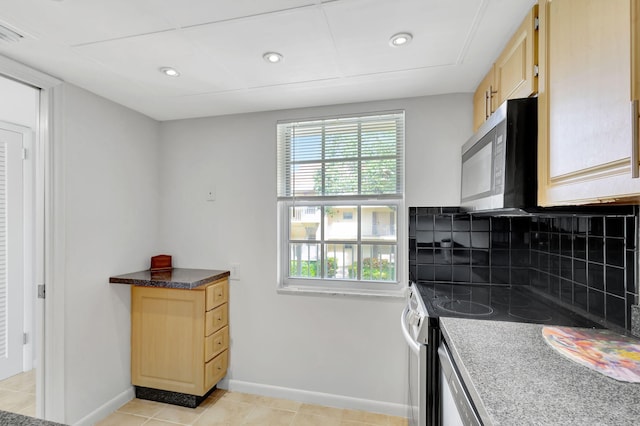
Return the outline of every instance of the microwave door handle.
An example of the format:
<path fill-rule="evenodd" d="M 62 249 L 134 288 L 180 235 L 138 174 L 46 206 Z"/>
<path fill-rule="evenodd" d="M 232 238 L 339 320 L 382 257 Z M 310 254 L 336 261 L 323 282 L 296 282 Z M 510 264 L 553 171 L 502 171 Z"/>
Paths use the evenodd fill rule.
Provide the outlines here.
<path fill-rule="evenodd" d="M 638 100 L 632 100 L 632 135 L 631 158 L 631 174 L 632 178 L 636 178 L 640 177 L 639 162 L 639 158 L 638 154 L 640 149 L 638 145 L 639 144 L 640 122 L 640 109 Z"/>
<path fill-rule="evenodd" d="M 406 317 L 409 311 L 409 306 L 404 308 L 401 317 L 401 327 L 404 338 L 412 352 L 413 352 L 417 355 L 421 354 L 420 353 L 420 346 L 410 334 L 408 328 Z"/>

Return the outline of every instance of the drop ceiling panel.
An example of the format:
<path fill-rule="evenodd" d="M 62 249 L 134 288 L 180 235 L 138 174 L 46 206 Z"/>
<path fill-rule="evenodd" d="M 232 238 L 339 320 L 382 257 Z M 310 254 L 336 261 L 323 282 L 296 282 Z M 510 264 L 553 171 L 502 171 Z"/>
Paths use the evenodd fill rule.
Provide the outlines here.
<path fill-rule="evenodd" d="M 217 0 L 191 0 L 179 2 L 175 0 L 145 0 L 149 3 L 164 16 L 171 20 L 176 26 L 183 27 L 206 23 L 210 23 L 290 9 L 314 5 L 321 2 L 317 0 L 235 0 L 231 1 Z"/>
<path fill-rule="evenodd" d="M 335 62 L 335 52 L 323 15 L 317 7 L 293 10 L 188 28 L 113 40 L 74 47 L 75 52 L 100 64 L 108 70 L 143 85 L 161 95 L 184 95 L 276 85 L 335 78 L 338 74 Z M 263 60 L 262 54 L 273 49 L 284 55 L 284 62 L 277 64 L 269 64 Z M 182 75 L 178 78 L 169 78 L 158 72 L 158 67 L 171 66 L 177 68 Z"/>
<path fill-rule="evenodd" d="M 190 0 L 186 1 L 164 0 L 73 0 L 62 1 L 40 0 L 21 0 L 2 3 L 2 15 L 19 25 L 20 29 L 31 34 L 45 36 L 52 34 L 60 41 L 73 45 L 89 43 L 130 36 L 232 19 L 276 11 L 313 5 L 318 2 L 311 0 L 273 0 L 267 1 L 245 0 L 224 1 L 218 0 Z"/>
<path fill-rule="evenodd" d="M 156 96 L 173 96 L 234 89 L 243 87 L 242 81 L 227 71 L 215 55 L 209 55 L 205 53 L 179 30 L 170 31 L 80 46 L 73 48 L 75 52 L 98 63 L 108 72 L 117 74 L 145 88 Z M 181 73 L 180 77 L 168 77 L 158 70 L 166 66 L 175 68 Z"/>
<path fill-rule="evenodd" d="M 340 75 L 336 63 L 335 49 L 323 14 L 320 8 L 312 7 L 262 15 L 185 29 L 184 34 L 198 46 L 202 54 L 213 58 L 226 67 L 232 75 L 244 82 L 245 87 L 250 88 L 336 78 Z M 263 53 L 273 51 L 283 54 L 284 59 L 280 64 L 270 64 L 263 60 Z"/>
<path fill-rule="evenodd" d="M 33 35 L 37 38 L 53 38 L 57 41 L 72 45 L 164 30 L 171 28 L 172 24 L 170 20 L 166 19 L 153 7 L 151 1 L 115 0 L 74 0 L 62 1 L 40 0 L 3 1 L 0 19 L 14 23 L 19 29 Z"/>
<path fill-rule="evenodd" d="M 185 118 L 208 115 L 220 115 L 247 112 L 287 109 L 324 105 L 350 103 L 413 97 L 418 93 L 440 94 L 457 92 L 459 88 L 458 81 L 465 76 L 466 71 L 459 68 L 448 69 L 439 67 L 385 74 L 381 76 L 372 75 L 346 78 L 335 80 L 293 84 L 275 87 L 267 87 L 235 92 L 222 92 L 175 98 L 172 102 L 165 105 L 153 105 L 151 115 L 161 120 Z M 285 112 L 278 115 L 280 119 L 290 118 Z M 398 108 L 406 108 L 406 102 L 399 101 Z M 422 84 L 416 85 L 416 81 L 422 81 Z"/>
<path fill-rule="evenodd" d="M 329 3 L 323 6 L 332 32 L 336 41 L 336 46 L 342 68 L 349 75 L 377 73 L 417 68 L 451 65 L 457 65 L 472 30 L 482 3 L 480 0 L 459 0 L 455 2 L 455 13 L 452 13 L 451 0 L 397 0 L 393 1 L 355 0 L 356 1 Z M 411 32 L 414 37 L 410 44 L 400 47 L 390 47 L 389 42 L 390 36 L 400 32 Z"/>

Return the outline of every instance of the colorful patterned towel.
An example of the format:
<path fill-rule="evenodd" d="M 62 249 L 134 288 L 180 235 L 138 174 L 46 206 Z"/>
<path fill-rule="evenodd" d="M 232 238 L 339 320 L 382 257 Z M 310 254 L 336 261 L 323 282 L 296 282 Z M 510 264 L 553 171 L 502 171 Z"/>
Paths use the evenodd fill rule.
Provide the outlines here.
<path fill-rule="evenodd" d="M 543 326 L 542 333 L 546 342 L 553 348 L 561 354 L 578 363 L 614 379 L 627 382 L 640 383 L 640 341 L 608 330 L 582 329 L 567 327 L 559 327 Z"/>

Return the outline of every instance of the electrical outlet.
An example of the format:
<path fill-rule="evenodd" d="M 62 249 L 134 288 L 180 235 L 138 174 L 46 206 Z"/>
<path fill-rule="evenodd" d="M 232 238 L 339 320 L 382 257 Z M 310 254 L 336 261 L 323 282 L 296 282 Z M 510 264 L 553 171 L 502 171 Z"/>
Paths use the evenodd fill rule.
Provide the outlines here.
<path fill-rule="evenodd" d="M 238 263 L 233 263 L 231 264 L 230 275 L 230 279 L 233 280 L 240 280 L 240 264 Z"/>

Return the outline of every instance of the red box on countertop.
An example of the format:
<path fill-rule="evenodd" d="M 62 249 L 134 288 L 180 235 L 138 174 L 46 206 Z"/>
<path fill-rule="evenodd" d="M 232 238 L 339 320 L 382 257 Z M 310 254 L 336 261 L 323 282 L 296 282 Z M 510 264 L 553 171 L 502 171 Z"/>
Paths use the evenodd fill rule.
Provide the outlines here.
<path fill-rule="evenodd" d="M 172 271 L 172 259 L 170 255 L 157 255 L 152 257 L 151 258 L 151 265 L 150 270 L 155 272 L 156 271 Z"/>

